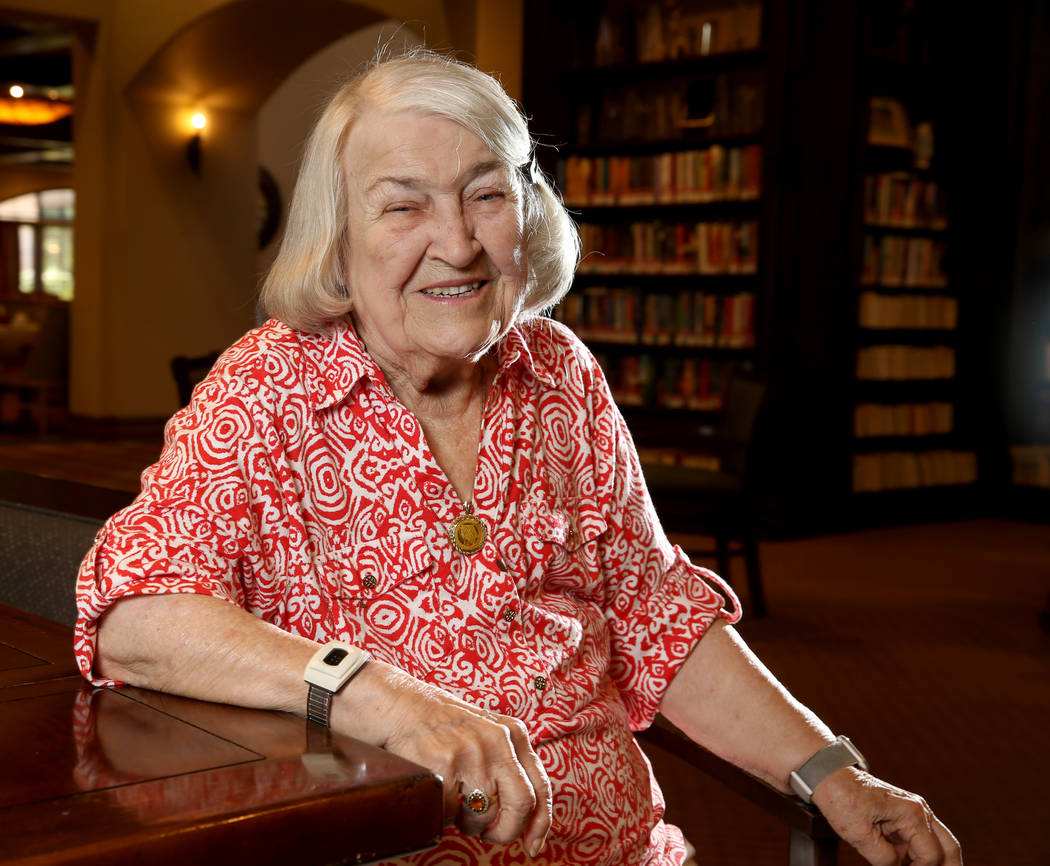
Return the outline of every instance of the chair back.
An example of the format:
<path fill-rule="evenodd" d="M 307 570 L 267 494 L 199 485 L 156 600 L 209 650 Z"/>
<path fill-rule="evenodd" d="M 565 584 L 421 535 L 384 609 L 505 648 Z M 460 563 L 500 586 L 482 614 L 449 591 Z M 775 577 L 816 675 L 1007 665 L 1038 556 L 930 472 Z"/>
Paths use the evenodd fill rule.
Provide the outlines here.
<path fill-rule="evenodd" d="M 727 445 L 723 460 L 723 470 L 735 475 L 744 475 L 748 465 L 748 454 L 755 435 L 756 428 L 766 391 L 765 384 L 752 376 L 738 371 L 728 383 L 726 395 L 726 409 L 718 438 Z"/>
<path fill-rule="evenodd" d="M 0 601 L 66 625 L 73 626 L 76 619 L 75 582 L 79 566 L 102 524 L 100 520 L 7 501 L 0 501 L 0 595 Z"/>
<path fill-rule="evenodd" d="M 39 332 L 26 360 L 23 377 L 30 382 L 49 383 L 55 384 L 65 382 L 68 375 L 69 343 L 69 310 L 67 305 L 52 304 L 48 306 L 42 320 Z"/>
<path fill-rule="evenodd" d="M 176 383 L 180 405 L 183 407 L 189 404 L 194 387 L 205 378 L 220 355 L 217 350 L 200 356 L 175 356 L 171 362 L 171 370 Z"/>

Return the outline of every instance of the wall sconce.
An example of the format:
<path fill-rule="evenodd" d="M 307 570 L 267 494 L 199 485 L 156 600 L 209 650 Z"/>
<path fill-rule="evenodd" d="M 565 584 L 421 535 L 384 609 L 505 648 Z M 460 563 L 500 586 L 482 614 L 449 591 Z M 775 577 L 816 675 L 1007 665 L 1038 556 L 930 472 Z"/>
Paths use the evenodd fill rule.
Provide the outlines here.
<path fill-rule="evenodd" d="M 186 151 L 187 161 L 194 174 L 200 175 L 202 156 L 202 131 L 207 123 L 206 115 L 201 112 L 195 112 L 191 118 L 190 122 L 195 131 L 187 143 Z"/>

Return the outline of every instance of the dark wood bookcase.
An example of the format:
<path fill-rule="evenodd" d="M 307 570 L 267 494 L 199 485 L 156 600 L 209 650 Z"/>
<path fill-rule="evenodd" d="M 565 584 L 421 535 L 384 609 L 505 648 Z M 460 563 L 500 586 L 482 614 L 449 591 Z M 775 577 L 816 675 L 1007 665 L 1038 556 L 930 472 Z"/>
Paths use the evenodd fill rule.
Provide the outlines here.
<path fill-rule="evenodd" d="M 651 45 L 640 32 L 660 14 L 680 17 L 741 8 L 740 2 L 526 1 L 524 105 L 542 147 L 544 168 L 555 177 L 584 232 L 586 261 L 566 302 L 553 314 L 577 329 L 603 363 L 641 450 L 662 448 L 684 460 L 718 415 L 717 387 L 733 366 L 748 368 L 767 382 L 767 398 L 755 446 L 767 530 L 788 533 L 991 512 L 1010 480 L 1004 394 L 1018 208 L 1016 156 L 1023 119 L 1015 48 L 1025 20 L 1014 11 L 967 16 L 947 0 L 765 0 L 757 42 L 720 52 L 640 58 L 634 45 Z M 662 195 L 649 179 L 667 177 L 667 163 L 715 147 L 720 154 L 760 148 L 760 180 L 746 195 Z M 696 242 L 683 227 L 705 222 L 754 227 L 749 268 L 684 274 L 674 269 L 695 254 Z M 694 339 L 679 303 L 682 296 L 748 300 L 747 328 Z M 689 400 L 690 366 L 707 370 L 705 399 Z M 904 111 L 896 138 L 886 99 Z M 668 114 L 686 119 L 678 128 L 665 122 Z"/>
<path fill-rule="evenodd" d="M 543 167 L 554 176 L 581 229 L 584 257 L 572 290 L 553 315 L 575 329 L 596 353 L 645 459 L 703 465 L 708 461 L 697 442 L 723 410 L 725 385 L 735 369 L 757 370 L 766 362 L 762 337 L 769 289 L 773 208 L 764 188 L 770 165 L 767 143 L 777 123 L 766 107 L 777 104 L 779 82 L 770 72 L 779 59 L 766 34 L 770 12 L 781 3 L 683 3 L 676 7 L 613 1 L 566 4 L 526 3 L 526 48 L 544 45 L 543 58 L 527 61 L 525 107 L 540 138 Z"/>
<path fill-rule="evenodd" d="M 883 494 L 906 493 L 917 501 L 925 494 L 970 489 L 978 480 L 976 437 L 968 410 L 968 393 L 961 381 L 960 318 L 970 300 L 958 289 L 955 270 L 966 263 L 954 250 L 951 216 L 952 199 L 963 194 L 951 172 L 943 170 L 939 143 L 943 137 L 950 152 L 953 129 L 941 98 L 936 41 L 941 32 L 936 18 L 918 4 L 868 3 L 861 10 L 856 100 L 867 107 L 854 186 L 860 202 L 853 222 L 859 226 L 860 248 L 853 257 L 859 264 L 852 286 L 858 287 L 855 327 L 855 356 L 852 389 L 851 491 L 877 509 Z"/>

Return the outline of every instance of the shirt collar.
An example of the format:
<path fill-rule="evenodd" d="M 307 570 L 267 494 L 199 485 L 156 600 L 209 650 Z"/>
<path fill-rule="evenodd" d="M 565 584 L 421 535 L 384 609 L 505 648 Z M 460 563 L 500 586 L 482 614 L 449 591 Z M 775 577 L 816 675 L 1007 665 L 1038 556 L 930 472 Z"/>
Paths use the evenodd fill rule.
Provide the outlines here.
<path fill-rule="evenodd" d="M 366 352 L 348 318 L 331 323 L 322 333 L 296 332 L 303 354 L 303 378 L 305 389 L 314 411 L 320 411 L 338 403 L 347 397 L 364 378 L 377 383 L 385 383 L 385 377 L 380 368 Z M 539 382 L 550 388 L 558 387 L 558 379 L 547 360 L 552 353 L 543 351 L 549 330 L 544 328 L 544 319 L 540 318 L 512 327 L 496 347 L 500 374 L 518 365 L 532 373 Z"/>
<path fill-rule="evenodd" d="M 386 382 L 382 372 L 364 349 L 348 318 L 330 323 L 325 330 L 319 333 L 297 332 L 303 358 L 303 381 L 308 398 L 315 412 L 336 404 L 348 396 L 363 379 L 369 378 L 377 382 Z"/>
<path fill-rule="evenodd" d="M 554 357 L 553 345 L 549 345 L 551 334 L 546 318 L 538 317 L 511 328 L 498 346 L 499 372 L 504 373 L 517 364 L 532 373 L 539 382 L 552 389 L 558 387 L 558 377 L 548 361 Z"/>

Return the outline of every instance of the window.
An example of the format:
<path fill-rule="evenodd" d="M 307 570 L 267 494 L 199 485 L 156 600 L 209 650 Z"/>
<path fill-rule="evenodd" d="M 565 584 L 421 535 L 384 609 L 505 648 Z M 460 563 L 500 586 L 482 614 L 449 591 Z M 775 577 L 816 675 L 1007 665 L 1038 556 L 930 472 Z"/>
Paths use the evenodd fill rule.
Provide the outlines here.
<path fill-rule="evenodd" d="M 51 189 L 27 194 L 0 202 L 0 296 L 8 298 L 48 295 L 67 302 L 73 299 L 73 223 L 75 208 L 75 195 L 73 189 Z"/>

